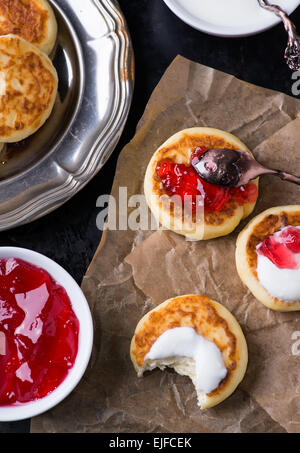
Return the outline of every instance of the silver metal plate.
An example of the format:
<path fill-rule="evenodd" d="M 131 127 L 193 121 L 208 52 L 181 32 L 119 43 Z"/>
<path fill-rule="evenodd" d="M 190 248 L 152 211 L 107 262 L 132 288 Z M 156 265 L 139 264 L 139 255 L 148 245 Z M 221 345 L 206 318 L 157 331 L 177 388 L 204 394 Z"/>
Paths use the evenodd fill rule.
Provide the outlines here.
<path fill-rule="evenodd" d="M 99 171 L 114 149 L 121 135 L 129 110 L 132 97 L 134 73 L 133 52 L 127 28 L 117 2 L 112 0 L 49 0 L 55 12 L 58 23 L 58 35 L 57 44 L 52 56 L 59 78 L 59 92 L 54 109 L 48 121 L 37 133 L 20 143 L 7 146 L 0 154 L 0 231 L 32 221 L 54 210 L 73 196 Z"/>

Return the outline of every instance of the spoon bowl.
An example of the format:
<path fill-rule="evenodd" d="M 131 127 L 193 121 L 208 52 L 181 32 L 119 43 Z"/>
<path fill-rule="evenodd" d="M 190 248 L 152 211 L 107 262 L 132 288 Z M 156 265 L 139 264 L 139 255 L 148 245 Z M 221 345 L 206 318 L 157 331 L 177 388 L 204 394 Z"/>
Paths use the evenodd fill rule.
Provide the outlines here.
<path fill-rule="evenodd" d="M 265 174 L 277 175 L 284 180 L 300 185 L 300 178 L 280 170 L 276 170 L 265 167 L 255 160 L 247 151 L 227 149 L 221 149 L 215 148 L 206 151 L 198 158 L 193 159 L 192 165 L 200 177 L 200 178 L 209 183 L 214 185 L 225 186 L 238 187 L 246 185 L 252 180 Z"/>

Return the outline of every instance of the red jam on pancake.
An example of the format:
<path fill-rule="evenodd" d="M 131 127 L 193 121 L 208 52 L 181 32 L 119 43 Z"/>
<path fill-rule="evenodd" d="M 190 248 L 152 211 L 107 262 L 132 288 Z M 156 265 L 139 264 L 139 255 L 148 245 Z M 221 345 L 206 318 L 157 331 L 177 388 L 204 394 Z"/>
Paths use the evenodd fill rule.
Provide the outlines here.
<path fill-rule="evenodd" d="M 162 182 L 164 188 L 168 195 L 180 195 L 183 202 L 186 196 L 192 196 L 192 209 L 194 213 L 197 206 L 197 197 L 204 197 L 204 208 L 206 212 L 218 212 L 225 208 L 226 204 L 232 200 L 236 201 L 240 206 L 246 203 L 253 203 L 256 201 L 258 194 L 257 186 L 251 182 L 245 186 L 237 187 L 223 187 L 210 184 L 200 178 L 192 165 L 192 161 L 202 155 L 208 149 L 202 146 L 195 149 L 191 156 L 190 165 L 181 164 L 175 163 L 169 160 L 163 160 L 157 163 L 156 172 Z"/>
<path fill-rule="evenodd" d="M 147 203 L 154 217 L 162 227 L 184 236 L 190 240 L 206 240 L 230 234 L 238 225 L 240 221 L 250 215 L 254 209 L 258 195 L 258 178 L 243 187 L 237 188 L 221 187 L 206 183 L 199 177 L 192 164 L 193 159 L 197 159 L 207 150 L 215 148 L 240 150 L 246 152 L 254 158 L 246 145 L 233 135 L 227 132 L 207 127 L 195 127 L 178 132 L 164 142 L 154 153 L 147 167 L 144 180 L 144 190 Z"/>
<path fill-rule="evenodd" d="M 300 264 L 295 258 L 295 254 L 300 253 L 300 230 L 294 227 L 290 226 L 279 233 L 268 237 L 261 243 L 257 250 L 258 254 L 266 256 L 269 260 L 279 268 L 286 269 L 298 269 Z"/>

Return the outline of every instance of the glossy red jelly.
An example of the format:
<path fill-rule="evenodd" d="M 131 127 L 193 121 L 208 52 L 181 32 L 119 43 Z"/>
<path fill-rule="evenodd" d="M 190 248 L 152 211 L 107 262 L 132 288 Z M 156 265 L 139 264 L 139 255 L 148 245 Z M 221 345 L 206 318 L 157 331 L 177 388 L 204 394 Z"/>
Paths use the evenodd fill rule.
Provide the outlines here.
<path fill-rule="evenodd" d="M 54 281 L 46 271 L 20 259 L 10 258 L 0 260 L 0 405 L 10 405 L 29 402 L 43 397 L 60 385 L 74 364 L 78 350 L 79 321 L 72 309 L 69 298 L 64 288 Z"/>
<path fill-rule="evenodd" d="M 265 256 L 274 264 L 279 268 L 286 269 L 298 269 L 300 266 L 300 260 L 294 255 L 300 253 L 300 229 L 290 226 L 283 229 L 280 233 L 267 237 L 260 245 L 257 250 L 258 253 Z"/>
<path fill-rule="evenodd" d="M 217 186 L 207 183 L 200 178 L 192 165 L 178 164 L 168 160 L 163 160 L 156 166 L 156 171 L 162 182 L 164 188 L 168 195 L 180 195 L 183 202 L 186 196 L 190 196 L 192 200 L 192 209 L 195 211 L 199 202 L 197 196 L 202 200 L 204 199 L 204 208 L 206 212 L 221 211 L 229 201 L 233 199 L 240 205 L 247 203 L 255 203 L 258 193 L 257 187 L 254 183 L 250 183 L 245 186 L 229 188 Z M 192 154 L 191 159 L 191 163 L 207 150 L 205 147 L 198 147 Z"/>

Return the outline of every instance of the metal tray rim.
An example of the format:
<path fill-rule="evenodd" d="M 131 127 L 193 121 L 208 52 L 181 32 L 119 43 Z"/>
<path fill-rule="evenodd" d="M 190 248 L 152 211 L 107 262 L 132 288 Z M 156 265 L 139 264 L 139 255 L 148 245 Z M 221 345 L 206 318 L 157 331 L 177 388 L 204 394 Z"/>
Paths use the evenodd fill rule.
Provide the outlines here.
<path fill-rule="evenodd" d="M 27 199 L 21 198 L 19 203 L 14 200 L 13 207 L 0 215 L 0 232 L 32 221 L 41 217 L 56 209 L 71 198 L 91 180 L 102 167 L 112 153 L 121 135 L 128 115 L 133 93 L 134 79 L 134 60 L 132 47 L 127 25 L 117 2 L 110 0 L 86 0 L 92 3 L 99 11 L 108 25 L 109 29 L 107 36 L 114 41 L 113 54 L 108 57 L 113 59 L 114 74 L 113 91 L 115 95 L 111 118 L 107 119 L 105 124 L 99 122 L 99 134 L 96 141 L 85 157 L 84 161 L 72 172 L 67 171 L 58 164 L 57 156 L 64 140 L 58 146 L 55 152 L 38 164 L 45 173 L 45 166 L 55 163 L 64 174 L 64 180 L 53 187 L 53 182 L 47 181 L 47 177 L 40 182 L 44 189 L 30 198 L 30 190 Z M 23 174 L 16 176 L 19 181 L 20 191 L 24 191 Z M 13 182 L 9 179 L 2 184 L 1 190 L 5 190 Z M 74 122 L 81 120 L 75 114 Z M 68 133 L 72 132 L 70 126 Z"/>

